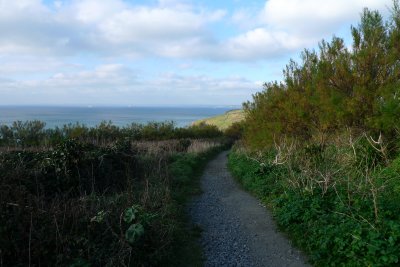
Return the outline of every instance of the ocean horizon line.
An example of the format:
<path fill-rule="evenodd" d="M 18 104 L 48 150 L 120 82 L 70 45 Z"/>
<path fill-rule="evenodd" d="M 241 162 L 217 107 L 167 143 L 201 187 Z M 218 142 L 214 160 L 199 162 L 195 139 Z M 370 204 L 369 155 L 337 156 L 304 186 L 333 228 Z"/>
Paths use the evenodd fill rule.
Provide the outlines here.
<path fill-rule="evenodd" d="M 120 107 L 105 106 L 18 106 L 8 105 L 10 106 L 0 106 L 0 125 L 10 125 L 14 122 L 19 121 L 26 121 L 39 120 L 45 122 L 47 128 L 52 128 L 56 126 L 61 126 L 69 124 L 80 123 L 89 126 L 95 126 L 104 121 L 111 121 L 114 125 L 121 126 L 125 126 L 132 123 L 136 123 L 145 124 L 151 122 L 158 122 L 173 121 L 179 127 L 187 126 L 198 120 L 219 115 L 236 108 L 232 106 L 192 107 L 187 106 L 175 107 L 136 107 L 118 106 Z"/>
<path fill-rule="evenodd" d="M 32 108 L 37 107 L 41 107 L 58 108 L 56 107 L 65 108 L 70 108 L 68 107 L 75 108 L 235 108 L 240 109 L 243 105 L 89 105 L 91 104 L 85 105 L 81 104 L 77 105 L 67 104 L 69 105 L 65 105 L 35 104 L 0 104 L 0 107 L 16 107 L 14 108 L 23 107 L 27 107 Z"/>

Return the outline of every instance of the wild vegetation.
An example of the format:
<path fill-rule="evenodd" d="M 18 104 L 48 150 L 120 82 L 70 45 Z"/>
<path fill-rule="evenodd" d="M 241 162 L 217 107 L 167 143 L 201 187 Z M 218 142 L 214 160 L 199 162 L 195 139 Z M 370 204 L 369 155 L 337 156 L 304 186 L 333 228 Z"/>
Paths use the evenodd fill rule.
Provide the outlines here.
<path fill-rule="evenodd" d="M 32 147 L 49 148 L 66 139 L 75 139 L 81 142 L 102 146 L 121 140 L 137 141 L 140 140 L 163 140 L 192 138 L 196 139 L 203 138 L 216 138 L 222 136 L 222 132 L 214 126 L 208 125 L 194 125 L 190 127 L 184 128 L 175 127 L 174 122 L 164 122 L 160 123 L 154 122 L 145 125 L 141 124 L 133 123 L 125 127 L 120 127 L 113 125 L 111 121 L 104 121 L 94 127 L 88 127 L 79 123 L 64 125 L 63 127 L 47 128 L 45 123 L 40 121 L 17 121 L 10 125 L 0 125 L 0 146 L 3 149 L 26 148 Z"/>
<path fill-rule="evenodd" d="M 245 118 L 242 140 L 230 156 L 229 165 L 233 173 L 244 186 L 264 201 L 273 211 L 278 223 L 309 256 L 312 263 L 318 266 L 398 266 L 400 259 L 400 128 L 400 7 L 398 1 L 394 1 L 391 16 L 386 23 L 378 12 L 365 9 L 362 13 L 360 24 L 351 28 L 353 39 L 352 47 L 347 47 L 343 39 L 335 37 L 330 42 L 322 41 L 318 51 L 305 50 L 301 55 L 302 62 L 290 61 L 285 70 L 283 82 L 266 83 L 263 91 L 254 95 L 253 100 L 244 104 Z"/>
<path fill-rule="evenodd" d="M 234 124 L 235 124 L 239 123 L 244 120 L 244 114 L 243 110 L 239 109 L 235 109 L 237 110 L 232 110 L 227 112 L 224 114 L 200 120 L 194 122 L 193 125 L 198 125 L 202 124 L 211 125 L 215 126 L 222 131 L 226 130 Z"/>
<path fill-rule="evenodd" d="M 134 124 L 121 129 L 109 123 L 103 123 L 91 129 L 79 124 L 47 130 L 43 122 L 28 122 L 16 122 L 11 126 L 2 125 L 0 133 L 1 150 L 0 155 L 0 266 L 161 266 L 184 266 L 190 264 L 201 265 L 201 251 L 194 241 L 199 232 L 187 223 L 184 209 L 187 198 L 198 191 L 196 176 L 208 159 L 226 144 L 220 131 L 214 127 L 204 125 L 176 129 L 172 123 L 151 123 L 147 125 Z"/>
<path fill-rule="evenodd" d="M 300 140 L 308 141 L 316 136 L 320 137 L 322 143 L 327 136 L 347 128 L 363 131 L 376 135 L 381 134 L 388 142 L 395 136 L 400 117 L 399 95 L 400 61 L 400 11 L 397 1 L 392 10 L 392 18 L 385 23 L 378 12 L 365 9 L 362 14 L 361 21 L 358 26 L 352 27 L 353 43 L 351 48 L 347 48 L 343 39 L 334 36 L 331 42 L 322 41 L 319 46 L 319 52 L 306 50 L 301 55 L 302 63 L 291 60 L 284 71 L 284 79 L 281 83 L 276 82 L 266 83 L 264 91 L 256 94 L 251 102 L 245 103 L 246 121 L 246 141 L 248 145 L 255 147 L 264 147 L 272 144 L 281 137 L 293 138 Z"/>

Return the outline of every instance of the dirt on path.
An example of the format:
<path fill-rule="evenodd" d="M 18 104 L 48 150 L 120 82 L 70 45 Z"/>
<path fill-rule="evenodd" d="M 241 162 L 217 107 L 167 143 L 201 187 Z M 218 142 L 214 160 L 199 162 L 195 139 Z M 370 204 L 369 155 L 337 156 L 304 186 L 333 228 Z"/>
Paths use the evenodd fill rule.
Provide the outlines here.
<path fill-rule="evenodd" d="M 195 198 L 189 206 L 189 211 L 194 223 L 203 229 L 201 240 L 205 258 L 205 266 L 269 266 L 273 267 L 298 266 L 307 266 L 305 257 L 297 250 L 291 246 L 290 242 L 278 231 L 270 213 L 257 199 L 241 189 L 239 185 L 235 182 L 227 169 L 227 152 L 223 152 L 208 164 L 201 179 L 203 194 Z"/>

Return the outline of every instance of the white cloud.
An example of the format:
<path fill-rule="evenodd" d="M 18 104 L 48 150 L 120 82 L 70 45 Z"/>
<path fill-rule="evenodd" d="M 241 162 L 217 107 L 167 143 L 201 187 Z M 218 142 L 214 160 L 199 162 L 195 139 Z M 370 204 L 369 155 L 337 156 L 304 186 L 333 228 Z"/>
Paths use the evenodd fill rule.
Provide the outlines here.
<path fill-rule="evenodd" d="M 87 24 L 95 24 L 107 19 L 110 15 L 118 13 L 122 10 L 128 9 L 128 6 L 123 2 L 119 0 L 100 0 L 102 1 L 94 0 L 75 1 L 74 4 L 69 8 L 74 14 L 68 14 L 74 16 L 77 20 Z"/>
<path fill-rule="evenodd" d="M 91 48 L 86 36 L 85 28 L 75 23 L 71 18 L 63 20 L 61 14 L 57 11 L 53 11 L 38 0 L 6 1 L 4 0 L 0 2 L 0 55 L 37 55 L 41 56 L 58 55 L 69 55 L 81 52 L 86 49 Z"/>
<path fill-rule="evenodd" d="M 0 104 L 17 103 L 21 100 L 52 103 L 102 103 L 117 104 L 121 101 L 128 104 L 147 103 L 192 103 L 238 104 L 249 98 L 250 94 L 260 89 L 260 85 L 241 77 L 254 70 L 258 72 L 257 80 L 263 71 L 273 73 L 264 66 L 252 70 L 244 68 L 257 61 L 262 63 L 280 60 L 307 47 L 313 47 L 322 39 L 359 21 L 359 15 L 364 6 L 387 13 L 387 6 L 391 7 L 391 0 L 328 0 L 324 1 L 310 0 L 259 0 L 260 9 L 242 0 L 244 8 L 229 13 L 225 10 L 207 8 L 193 0 L 163 0 L 138 3 L 134 1 L 118 0 L 59 0 L 47 4 L 42 0 L 0 0 Z M 231 69 L 219 70 L 209 75 L 203 74 L 218 66 L 227 67 L 230 63 L 240 65 L 230 77 L 220 78 Z M 176 65 L 177 72 L 186 74 L 169 73 L 157 75 L 164 65 L 166 69 Z M 140 74 L 126 66 L 134 66 L 141 69 Z M 151 62 L 161 62 L 160 66 L 152 66 Z M 197 67 L 208 64 L 204 71 Z M 220 65 L 220 61 L 231 61 Z M 173 64 L 166 64 L 170 59 Z"/>
<path fill-rule="evenodd" d="M 240 60 L 263 58 L 270 58 L 282 56 L 282 53 L 294 50 L 308 44 L 307 42 L 300 38 L 286 33 L 287 32 L 269 31 L 264 28 L 256 28 L 256 29 L 249 31 L 230 40 L 224 45 L 227 50 L 226 56 L 229 58 L 234 58 Z"/>
<path fill-rule="evenodd" d="M 77 0 L 64 4 L 56 3 L 53 11 L 38 0 L 8 1 L 2 0 L 0 4 L 0 54 L 21 53 L 29 54 L 36 53 L 44 55 L 77 55 L 84 53 L 121 56 L 126 55 L 157 55 L 158 51 L 167 51 L 167 47 L 182 43 L 190 43 L 192 39 L 205 38 L 209 35 L 207 26 L 223 18 L 226 13 L 222 10 L 206 11 L 185 5 L 169 6 L 172 4 L 164 1 L 155 6 L 142 6 L 129 4 L 120 0 Z"/>
<path fill-rule="evenodd" d="M 350 29 L 350 24 L 358 21 L 363 8 L 367 7 L 373 10 L 379 10 L 382 14 L 387 14 L 392 2 L 391 0 L 329 0 L 325 1 L 313 0 L 267 0 L 263 9 L 257 14 L 252 13 L 247 9 L 236 10 L 231 17 L 232 22 L 245 29 L 250 27 L 254 28 L 231 39 L 219 45 L 224 48 L 224 55 L 218 55 L 224 59 L 245 60 L 269 59 L 296 51 L 300 51 L 304 48 L 309 48 L 314 46 L 323 38 L 330 37 L 345 27 Z"/>
<path fill-rule="evenodd" d="M 172 73 L 164 73 L 147 80 L 139 78 L 134 71 L 119 64 L 106 64 L 98 66 L 91 70 L 80 71 L 73 73 L 57 73 L 47 78 L 20 81 L 0 78 L 0 92 L 2 96 L 0 104 L 16 104 L 25 101 L 29 104 L 33 101 L 43 104 L 94 104 L 111 105 L 115 104 L 150 105 L 160 105 L 164 103 L 179 105 L 179 104 L 194 105 L 206 103 L 210 105 L 225 105 L 239 104 L 249 99 L 250 95 L 261 89 L 260 85 L 242 77 L 213 78 L 205 75 L 180 75 Z"/>
<path fill-rule="evenodd" d="M 75 71 L 79 70 L 82 66 L 80 64 L 64 62 L 58 59 L 45 57 L 41 57 L 39 61 L 36 56 L 24 56 L 20 57 L 16 56 L 8 56 L 4 57 L 0 57 L 0 62 L 3 64 L 0 64 L 0 76 L 9 77 L 22 75 L 24 77 L 34 75 L 43 75 L 43 73 L 53 72 L 54 70 L 63 71 Z"/>
<path fill-rule="evenodd" d="M 38 0 L 22 0 L 16 1 L 0 0 L 0 17 L 3 18 L 9 16 L 7 17 L 11 17 L 13 16 L 21 11 L 25 12 L 27 14 L 31 15 L 35 15 L 39 14 L 43 12 L 47 12 L 48 10 L 43 4 L 42 6 L 42 1 Z"/>
<path fill-rule="evenodd" d="M 367 7 L 373 10 L 377 9 L 387 14 L 387 8 L 392 5 L 392 0 L 327 0 L 323 1 L 315 0 L 267 0 L 263 11 L 260 15 L 260 20 L 267 25 L 271 27 L 307 37 L 310 36 L 314 37 L 332 33 L 338 30 L 344 25 L 349 27 L 348 23 L 357 21 L 363 8 Z"/>
<path fill-rule="evenodd" d="M 171 9 L 165 9 L 157 8 L 153 9 L 145 8 L 139 8 L 132 10 L 126 10 L 116 14 L 108 18 L 103 22 L 99 24 L 99 29 L 106 39 L 111 43 L 123 44 L 152 43 L 160 41 L 176 42 L 182 40 L 201 34 L 205 23 L 209 20 L 209 17 L 193 13 L 189 11 L 178 11 Z"/>
<path fill-rule="evenodd" d="M 89 90 L 92 89 L 98 92 L 104 90 L 122 90 L 131 84 L 136 83 L 136 75 L 129 69 L 120 64 L 105 64 L 96 67 L 94 70 L 88 70 L 72 73 L 57 73 L 47 79 L 36 80 L 32 81 L 25 81 L 26 84 L 38 88 L 43 87 L 52 90 L 63 89 L 69 91 Z"/>
<path fill-rule="evenodd" d="M 56 1 L 52 8 L 43 4 L 40 0 L 26 0 L 12 1 L 0 0 L 0 54 L 33 54 L 61 56 L 76 55 L 87 53 L 102 56 L 158 56 L 172 58 L 204 58 L 214 60 L 233 60 L 244 61 L 266 59 L 301 49 L 314 44 L 323 37 L 329 36 L 346 24 L 357 19 L 364 6 L 385 10 L 392 0 L 328 0 L 323 2 L 315 0 L 267 0 L 263 9 L 256 14 L 251 14 L 255 9 L 239 10 L 234 12 L 230 18 L 237 23 L 249 21 L 235 36 L 221 37 L 212 32 L 213 25 L 226 17 L 226 10 L 206 10 L 178 0 L 160 0 L 152 5 L 139 5 L 120 0 L 73 0 L 69 2 Z M 245 28 L 245 32 L 239 32 Z"/>

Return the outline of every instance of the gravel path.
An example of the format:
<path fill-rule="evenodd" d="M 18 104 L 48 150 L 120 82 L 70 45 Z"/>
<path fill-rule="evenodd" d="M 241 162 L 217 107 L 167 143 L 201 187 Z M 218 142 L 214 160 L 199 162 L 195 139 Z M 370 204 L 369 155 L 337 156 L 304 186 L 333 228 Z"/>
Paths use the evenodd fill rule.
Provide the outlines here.
<path fill-rule="evenodd" d="M 203 229 L 201 241 L 206 259 L 205 266 L 275 266 L 279 267 L 290 266 L 308 266 L 300 252 L 292 247 L 287 239 L 278 232 L 270 214 L 256 199 L 240 188 L 232 178 L 227 169 L 227 152 L 223 152 L 215 159 L 208 164 L 201 179 L 203 194 L 195 198 L 190 205 L 189 209 L 193 222 Z"/>

